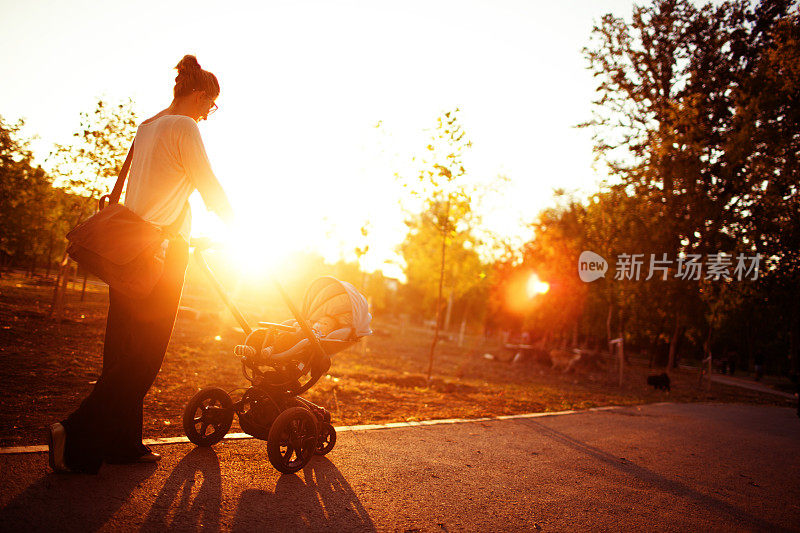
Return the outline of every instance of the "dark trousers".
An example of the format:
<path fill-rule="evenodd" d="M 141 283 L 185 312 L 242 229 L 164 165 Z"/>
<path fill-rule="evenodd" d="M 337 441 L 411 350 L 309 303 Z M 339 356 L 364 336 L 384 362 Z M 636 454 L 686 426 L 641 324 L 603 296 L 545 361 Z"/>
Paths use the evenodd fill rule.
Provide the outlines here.
<path fill-rule="evenodd" d="M 166 253 L 164 274 L 148 297 L 141 299 L 133 299 L 113 289 L 109 290 L 109 306 L 104 344 L 102 373 L 90 394 L 63 423 L 66 431 L 65 463 L 71 468 L 96 473 L 104 460 L 132 460 L 147 452 L 142 442 L 143 400 L 159 372 L 173 328 L 182 291 L 188 259 L 188 245 L 182 238 L 171 241 Z"/>

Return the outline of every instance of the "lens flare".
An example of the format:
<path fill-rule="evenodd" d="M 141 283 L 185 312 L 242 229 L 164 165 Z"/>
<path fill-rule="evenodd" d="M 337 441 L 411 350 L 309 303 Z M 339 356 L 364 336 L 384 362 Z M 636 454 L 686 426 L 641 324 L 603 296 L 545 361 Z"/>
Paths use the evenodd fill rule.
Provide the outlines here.
<path fill-rule="evenodd" d="M 538 276 L 533 272 L 529 277 L 526 288 L 528 297 L 531 298 L 535 297 L 536 295 L 543 294 L 547 293 L 549 289 L 549 284 L 540 280 Z"/>

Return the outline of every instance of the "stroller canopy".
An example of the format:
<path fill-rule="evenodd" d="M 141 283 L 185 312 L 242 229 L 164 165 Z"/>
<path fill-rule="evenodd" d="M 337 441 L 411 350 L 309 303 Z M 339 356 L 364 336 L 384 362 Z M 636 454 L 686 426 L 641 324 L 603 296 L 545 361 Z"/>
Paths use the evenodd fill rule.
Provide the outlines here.
<path fill-rule="evenodd" d="M 317 279 L 309 287 L 304 298 L 302 314 L 313 324 L 324 316 L 334 317 L 342 326 L 353 327 L 356 338 L 371 335 L 370 323 L 371 319 L 367 301 L 350 283 L 326 276 Z"/>

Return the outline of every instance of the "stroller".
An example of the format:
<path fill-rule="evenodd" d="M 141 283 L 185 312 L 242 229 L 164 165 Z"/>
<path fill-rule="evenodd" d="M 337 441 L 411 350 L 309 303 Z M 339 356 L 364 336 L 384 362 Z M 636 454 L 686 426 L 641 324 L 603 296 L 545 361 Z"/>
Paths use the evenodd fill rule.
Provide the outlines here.
<path fill-rule="evenodd" d="M 308 288 L 300 313 L 277 282 L 276 286 L 295 319 L 281 323 L 259 322 L 256 329 L 251 328 L 212 273 L 202 255 L 207 243 L 193 241 L 195 258 L 246 334 L 244 344 L 236 346 L 233 351 L 240 359 L 244 376 L 251 384 L 244 392 L 235 402 L 224 389 L 216 387 L 203 388 L 190 399 L 183 413 L 183 426 L 188 439 L 198 446 L 208 447 L 220 441 L 229 431 L 235 413 L 243 431 L 256 438 L 267 441 L 267 454 L 272 465 L 281 473 L 293 473 L 303 468 L 314 455 L 325 455 L 333 449 L 336 441 L 336 433 L 327 410 L 299 396 L 313 386 L 330 369 L 330 356 L 351 346 L 362 337 L 371 334 L 369 326 L 371 318 L 366 300 L 353 286 L 332 277 L 319 278 Z M 333 315 L 346 318 L 330 331 L 311 328 Z"/>

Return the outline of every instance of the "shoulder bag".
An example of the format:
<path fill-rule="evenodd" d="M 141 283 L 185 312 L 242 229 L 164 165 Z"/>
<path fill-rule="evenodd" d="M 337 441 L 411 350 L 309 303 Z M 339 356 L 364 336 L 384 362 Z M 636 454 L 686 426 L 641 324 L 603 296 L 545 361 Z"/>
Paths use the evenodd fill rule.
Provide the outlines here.
<path fill-rule="evenodd" d="M 69 242 L 67 252 L 80 266 L 105 282 L 112 288 L 132 298 L 140 299 L 149 295 L 163 274 L 166 245 L 165 241 L 176 237 L 188 209 L 188 200 L 174 224 L 162 228 L 144 220 L 119 202 L 133 155 L 133 144 L 111 194 L 101 197 L 98 212 L 71 230 L 66 236 Z"/>

